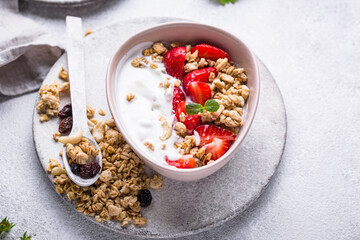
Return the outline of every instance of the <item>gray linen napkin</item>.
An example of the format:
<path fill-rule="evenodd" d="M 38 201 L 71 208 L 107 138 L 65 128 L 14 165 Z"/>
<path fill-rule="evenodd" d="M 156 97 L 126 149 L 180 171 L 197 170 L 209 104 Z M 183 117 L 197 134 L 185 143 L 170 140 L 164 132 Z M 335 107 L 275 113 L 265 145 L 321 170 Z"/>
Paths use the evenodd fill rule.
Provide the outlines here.
<path fill-rule="evenodd" d="M 4 95 L 17 95 L 32 91 L 38 88 L 53 64 L 64 52 L 60 45 L 45 31 L 35 23 L 17 13 L 13 13 L 4 9 L 0 9 L 0 93 Z"/>

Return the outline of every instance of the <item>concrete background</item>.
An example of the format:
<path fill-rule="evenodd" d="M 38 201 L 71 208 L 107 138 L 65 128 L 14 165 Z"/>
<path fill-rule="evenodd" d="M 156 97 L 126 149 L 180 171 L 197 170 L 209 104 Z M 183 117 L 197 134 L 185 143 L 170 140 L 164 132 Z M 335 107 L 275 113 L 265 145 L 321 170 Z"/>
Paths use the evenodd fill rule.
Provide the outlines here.
<path fill-rule="evenodd" d="M 360 239 L 360 68 L 360 1 L 329 0 L 325 1 L 307 0 L 300 1 L 290 0 L 238 0 L 236 4 L 222 6 L 211 0 L 157 1 L 106 0 L 84 8 L 71 9 L 42 7 L 23 4 L 21 14 L 34 20 L 56 34 L 61 42 L 65 39 L 64 15 L 70 14 L 83 17 L 85 27 L 95 29 L 121 20 L 149 16 L 180 17 L 221 27 L 239 36 L 262 59 L 274 76 L 282 92 L 287 109 L 288 123 L 287 145 L 279 169 L 264 194 L 243 214 L 219 227 L 186 239 Z M 33 144 L 31 126 L 32 114 L 36 92 L 13 98 L 0 96 L 1 153 L 0 158 L 0 217 L 8 216 L 17 224 L 4 239 L 12 239 L 27 231 L 37 239 L 128 239 L 123 236 L 86 221 L 63 202 L 52 188 L 38 161 Z"/>

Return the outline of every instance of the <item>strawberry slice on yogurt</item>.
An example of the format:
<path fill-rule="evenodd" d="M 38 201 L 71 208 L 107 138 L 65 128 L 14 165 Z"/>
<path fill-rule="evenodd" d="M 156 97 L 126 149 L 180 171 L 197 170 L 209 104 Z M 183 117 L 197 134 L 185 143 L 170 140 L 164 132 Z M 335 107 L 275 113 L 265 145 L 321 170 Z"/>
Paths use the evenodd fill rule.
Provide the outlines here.
<path fill-rule="evenodd" d="M 167 73 L 171 76 L 180 80 L 182 80 L 183 76 L 184 68 L 186 57 L 186 48 L 184 47 L 177 47 L 171 49 L 165 53 L 164 58 L 164 65 Z"/>
<path fill-rule="evenodd" d="M 215 61 L 220 58 L 227 58 L 229 62 L 230 61 L 231 61 L 229 54 L 223 50 L 219 48 L 215 47 L 211 45 L 205 44 L 198 44 L 191 49 L 191 53 L 194 53 L 197 49 L 198 53 L 198 57 L 201 58 L 209 59 Z"/>
<path fill-rule="evenodd" d="M 170 166 L 174 166 L 178 168 L 194 168 L 196 166 L 196 162 L 194 157 L 191 155 L 184 155 L 179 158 L 180 159 L 175 160 L 171 160 L 167 157 L 169 156 L 165 156 L 165 160 Z"/>
<path fill-rule="evenodd" d="M 216 126 L 214 125 L 202 125 L 197 127 L 194 131 L 194 133 L 199 135 L 200 141 L 200 146 L 204 146 L 205 148 L 205 152 L 206 154 L 211 153 L 212 155 L 211 159 L 216 160 L 226 153 L 233 141 L 235 141 L 236 135 L 230 131 Z"/>
<path fill-rule="evenodd" d="M 211 73 L 214 73 L 216 78 L 218 73 L 215 67 L 207 67 L 209 68 L 204 68 L 192 71 L 186 75 L 185 76 L 182 82 L 184 91 L 187 94 L 189 94 L 188 85 L 192 82 L 208 82 L 209 78 Z"/>
<path fill-rule="evenodd" d="M 191 134 L 193 133 L 194 129 L 202 123 L 201 118 L 198 114 L 192 115 L 188 115 L 185 111 L 186 103 L 187 102 L 183 101 L 178 106 L 175 113 L 175 118 L 176 116 L 177 121 L 182 122 L 186 127 L 188 133 Z"/>
<path fill-rule="evenodd" d="M 173 91 L 172 110 L 173 114 L 175 112 L 178 106 L 181 102 L 185 101 L 185 95 L 183 91 L 178 87 L 174 87 Z"/>
<path fill-rule="evenodd" d="M 190 82 L 189 86 L 188 86 L 190 98 L 193 102 L 203 105 L 204 105 L 207 100 L 211 99 L 211 90 L 210 86 L 206 83 L 202 82 Z"/>

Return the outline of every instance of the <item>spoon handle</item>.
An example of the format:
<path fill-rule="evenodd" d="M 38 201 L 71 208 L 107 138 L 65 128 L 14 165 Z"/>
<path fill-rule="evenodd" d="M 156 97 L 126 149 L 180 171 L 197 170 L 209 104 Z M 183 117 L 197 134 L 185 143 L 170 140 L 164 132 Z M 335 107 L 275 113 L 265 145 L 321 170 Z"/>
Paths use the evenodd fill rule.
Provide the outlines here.
<path fill-rule="evenodd" d="M 66 18 L 67 46 L 67 55 L 69 72 L 69 76 L 71 99 L 72 106 L 73 124 L 72 133 L 76 133 L 80 128 L 85 136 L 89 130 L 87 126 L 86 104 L 85 85 L 85 74 L 84 55 L 83 40 L 82 23 L 81 18 L 68 16 Z"/>

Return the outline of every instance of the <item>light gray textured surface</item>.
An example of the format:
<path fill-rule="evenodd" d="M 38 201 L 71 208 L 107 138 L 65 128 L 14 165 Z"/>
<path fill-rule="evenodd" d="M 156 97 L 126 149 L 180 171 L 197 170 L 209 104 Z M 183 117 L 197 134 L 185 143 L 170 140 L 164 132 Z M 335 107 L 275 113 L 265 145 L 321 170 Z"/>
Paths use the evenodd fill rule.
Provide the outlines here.
<path fill-rule="evenodd" d="M 168 2 L 164 0 L 149 1 L 109 0 L 104 5 L 66 12 L 84 17 L 85 27 L 96 28 L 125 19 L 149 16 L 171 16 L 191 19 L 221 27 L 238 35 L 262 59 L 276 79 L 284 97 L 288 115 L 288 131 L 287 144 L 282 161 L 276 175 L 262 196 L 242 215 L 217 228 L 196 236 L 201 239 L 358 239 L 360 235 L 360 137 L 360 107 L 360 30 L 360 2 L 356 0 L 299 1 L 259 0 L 239 0 L 236 4 L 223 7 L 209 0 Z M 54 239 L 90 239 L 94 238 L 113 239 L 122 237 L 110 231 L 100 229 L 90 223 L 91 231 L 84 227 L 80 217 L 59 198 L 52 188 L 36 158 L 31 131 L 31 118 L 36 92 L 15 98 L 0 97 L 1 154 L 0 181 L 0 216 L 10 216 L 17 224 L 11 232 L 11 236 L 18 236 L 26 230 L 33 235 L 46 236 L 55 236 Z M 58 17 L 49 17 L 48 9 L 29 9 L 22 13 L 35 20 L 58 35 L 62 40 L 65 27 L 63 20 L 64 10 L 52 12 Z"/>
<path fill-rule="evenodd" d="M 150 207 L 142 210 L 143 215 L 147 218 L 148 222 L 144 227 L 138 228 L 132 225 L 123 230 L 118 222 L 101 223 L 102 226 L 107 227 L 125 234 L 150 237 L 168 237 L 189 235 L 207 230 L 219 225 L 232 218 L 247 208 L 253 201 L 257 199 L 273 175 L 279 163 L 285 145 L 286 131 L 286 120 L 285 107 L 280 93 L 273 78 L 263 64 L 259 60 L 259 67 L 261 78 L 261 91 L 258 109 L 253 123 L 248 135 L 231 162 L 215 174 L 199 181 L 187 183 L 164 179 L 164 188 L 152 191 L 154 200 Z M 174 20 L 170 18 L 144 18 L 136 20 L 123 21 L 97 31 L 84 39 L 86 75 L 86 89 L 87 103 L 96 108 L 103 108 L 108 115 L 101 119 L 110 119 L 110 112 L 107 106 L 104 81 L 109 60 L 122 42 L 142 28 Z M 35 146 L 45 173 L 50 158 L 55 158 L 62 162 L 58 154 L 62 145 L 53 141 L 51 133 L 57 131 L 59 120 L 55 119 L 45 123 L 40 123 L 39 115 L 35 112 L 33 122 Z M 58 77 L 58 73 L 62 66 L 67 66 L 66 55 L 64 55 L 54 66 L 42 84 L 50 84 Z M 69 98 L 64 98 L 61 103 L 62 107 L 69 102 Z M 94 217 L 87 218 L 96 223 Z M 97 113 L 96 118 L 101 117 Z M 52 179 L 52 175 L 47 175 Z"/>

